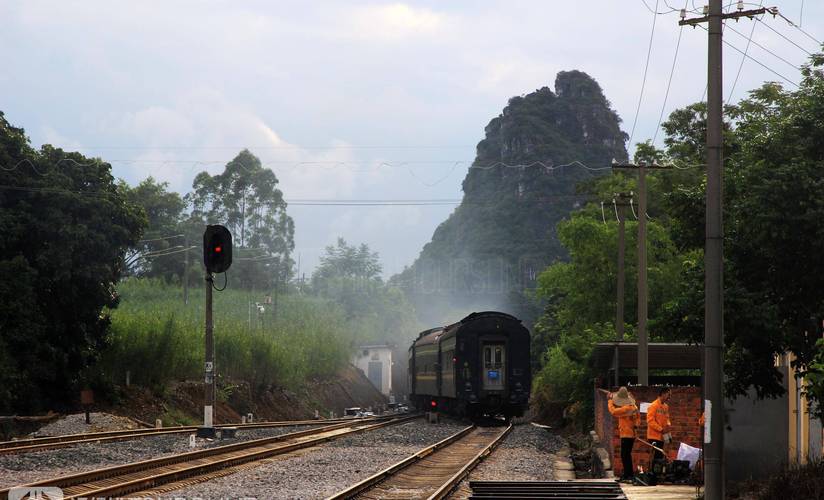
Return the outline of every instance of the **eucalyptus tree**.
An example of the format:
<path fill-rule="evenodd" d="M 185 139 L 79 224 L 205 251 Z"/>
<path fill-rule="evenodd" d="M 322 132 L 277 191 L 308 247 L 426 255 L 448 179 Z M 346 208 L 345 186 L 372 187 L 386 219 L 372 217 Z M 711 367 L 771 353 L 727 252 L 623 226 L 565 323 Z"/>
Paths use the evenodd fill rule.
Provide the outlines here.
<path fill-rule="evenodd" d="M 291 254 L 294 249 L 294 223 L 286 211 L 287 205 L 278 186 L 279 181 L 273 171 L 263 167 L 259 159 L 249 151 L 245 149 L 226 165 L 222 173 L 212 175 L 203 171 L 194 178 L 193 191 L 186 197 L 192 206 L 190 223 L 211 224 L 223 224 L 233 233 L 233 246 L 237 250 L 231 271 L 245 287 L 268 288 L 291 277 L 293 264 Z"/>

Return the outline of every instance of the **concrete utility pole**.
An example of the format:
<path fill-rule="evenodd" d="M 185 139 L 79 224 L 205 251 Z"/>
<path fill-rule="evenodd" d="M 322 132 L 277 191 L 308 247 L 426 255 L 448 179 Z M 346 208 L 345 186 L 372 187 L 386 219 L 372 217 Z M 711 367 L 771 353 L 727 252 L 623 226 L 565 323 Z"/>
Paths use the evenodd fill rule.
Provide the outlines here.
<path fill-rule="evenodd" d="M 625 295 L 625 210 L 629 205 L 628 201 L 632 196 L 624 193 L 616 193 L 613 202 L 616 209 L 616 215 L 619 227 L 618 232 L 617 287 L 616 312 L 616 344 L 613 363 L 614 369 L 614 384 L 616 387 L 620 385 L 619 376 L 619 358 L 618 343 L 623 342 L 624 338 L 624 317 Z"/>
<path fill-rule="evenodd" d="M 773 13 L 773 9 L 763 8 L 744 11 L 740 6 L 738 11 L 723 14 L 722 0 L 709 0 L 708 15 L 687 20 L 682 9 L 680 25 L 697 25 L 708 21 L 707 148 L 706 230 L 705 237 L 705 332 L 704 353 L 705 359 L 704 392 L 709 404 L 706 424 L 708 431 L 704 446 L 704 471 L 705 499 L 710 500 L 723 500 L 725 496 L 724 450 L 723 347 L 723 236 L 722 213 L 723 146 L 722 49 L 722 35 L 723 19 L 751 18 L 768 12 Z"/>
<path fill-rule="evenodd" d="M 184 246 L 185 250 L 184 255 L 183 285 L 184 289 L 183 290 L 184 305 L 188 305 L 188 291 L 189 281 L 188 277 L 189 261 L 189 252 L 188 237 L 184 235 Z"/>
<path fill-rule="evenodd" d="M 644 386 L 649 385 L 648 366 L 648 334 L 647 329 L 648 307 L 647 276 L 646 214 L 646 171 L 650 169 L 663 170 L 670 167 L 653 164 L 648 165 L 642 162 L 636 165 L 628 163 L 621 164 L 613 163 L 612 169 L 637 169 L 639 174 L 638 185 L 639 206 L 638 223 L 638 309 L 638 384 Z"/>

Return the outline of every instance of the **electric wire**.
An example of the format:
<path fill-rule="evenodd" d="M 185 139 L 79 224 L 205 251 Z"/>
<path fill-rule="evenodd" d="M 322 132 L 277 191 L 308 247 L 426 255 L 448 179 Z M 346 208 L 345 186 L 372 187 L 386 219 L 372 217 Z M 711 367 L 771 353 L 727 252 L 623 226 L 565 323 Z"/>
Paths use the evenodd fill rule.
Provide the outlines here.
<path fill-rule="evenodd" d="M 799 84 L 779 73 L 760 61 L 745 53 L 737 47 L 724 39 L 723 42 L 731 48 L 741 54 L 746 58 L 751 60 L 768 71 L 782 79 L 798 88 Z M 700 25 L 696 25 L 705 31 L 709 31 L 706 28 Z"/>
<path fill-rule="evenodd" d="M 641 0 L 644 5 L 647 9 L 649 11 L 654 14 L 659 15 L 664 15 L 679 11 L 675 9 L 668 5 L 666 1 L 664 0 L 664 4 L 671 10 L 664 12 L 657 12 L 658 6 L 658 2 L 656 2 L 655 10 L 647 4 L 646 0 Z"/>
<path fill-rule="evenodd" d="M 729 92 L 727 102 L 731 102 L 732 97 L 736 86 L 742 71 L 743 66 L 746 60 L 746 56 L 743 56 L 740 63 L 734 80 Z M 745 48 L 745 54 L 747 54 L 749 50 L 750 46 L 753 42 L 752 38 L 753 38 L 755 28 L 757 24 L 752 22 L 751 31 L 748 38 L 747 36 L 747 44 Z M 759 7 L 763 4 L 763 0 L 760 1 Z M 737 33 L 737 31 L 730 27 L 730 29 Z"/>
<path fill-rule="evenodd" d="M 762 24 L 777 35 L 796 47 L 806 53 L 807 55 L 811 56 L 814 54 L 811 52 L 771 26 L 762 19 L 760 18 L 755 18 L 756 21 Z"/>
<path fill-rule="evenodd" d="M 224 284 L 222 288 L 215 287 L 214 280 L 210 280 L 212 286 L 215 291 L 221 292 L 225 290 L 227 288 L 228 284 L 228 272 L 224 271 L 223 276 L 224 274 Z"/>
<path fill-rule="evenodd" d="M 604 207 L 604 203 L 602 200 L 600 203 L 601 207 L 602 217 L 603 222 L 606 226 L 605 211 Z"/>
<path fill-rule="evenodd" d="M 664 98 L 652 142 L 654 144 L 656 140 L 665 111 L 676 65 L 684 27 L 682 24 L 679 29 L 675 52 L 667 85 Z M 685 9 L 687 5 L 685 2 Z"/>
<path fill-rule="evenodd" d="M 613 205 L 616 218 L 616 220 L 619 224 L 621 222 L 617 208 L 616 200 L 613 197 Z"/>
<path fill-rule="evenodd" d="M 777 15 L 783 19 L 793 27 L 800 31 L 803 34 L 815 42 L 819 48 L 822 44 L 822 42 L 804 30 L 798 25 L 797 25 L 787 17 L 780 13 L 780 11 L 776 11 L 776 15 Z"/>
<path fill-rule="evenodd" d="M 147 243 L 151 242 L 162 241 L 173 238 L 185 236 L 184 234 L 175 234 L 173 235 L 165 236 L 157 238 L 149 239 L 142 239 L 138 241 L 141 243 Z"/>
<path fill-rule="evenodd" d="M 727 27 L 732 31 L 743 38 L 749 40 L 745 49 L 745 53 L 748 53 L 749 45 L 751 44 L 756 46 L 795 69 L 800 71 L 800 67 L 784 58 L 752 39 L 752 31 L 749 37 L 731 27 Z M 753 32 L 755 28 L 756 24 L 754 22 L 752 26 L 752 30 Z M 747 58 L 743 57 L 742 60 Z"/>
<path fill-rule="evenodd" d="M 628 144 L 631 148 L 638 120 L 642 103 L 651 55 L 657 18 L 658 0 L 656 0 L 655 9 L 653 11 L 653 22 L 648 46 L 648 50 L 643 75 L 641 88 L 629 140 Z M 644 3 L 646 5 L 645 0 Z"/>

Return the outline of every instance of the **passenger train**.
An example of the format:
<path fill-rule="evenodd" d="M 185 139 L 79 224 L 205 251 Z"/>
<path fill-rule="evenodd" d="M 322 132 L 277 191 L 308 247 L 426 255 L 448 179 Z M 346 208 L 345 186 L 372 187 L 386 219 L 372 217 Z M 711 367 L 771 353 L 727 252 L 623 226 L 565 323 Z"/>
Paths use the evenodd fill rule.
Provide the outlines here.
<path fill-rule="evenodd" d="M 454 324 L 422 331 L 409 349 L 409 376 L 410 400 L 419 410 L 432 409 L 461 416 L 522 416 L 527 409 L 531 386 L 530 351 L 530 333 L 518 318 L 502 312 L 487 311 L 473 313 Z"/>

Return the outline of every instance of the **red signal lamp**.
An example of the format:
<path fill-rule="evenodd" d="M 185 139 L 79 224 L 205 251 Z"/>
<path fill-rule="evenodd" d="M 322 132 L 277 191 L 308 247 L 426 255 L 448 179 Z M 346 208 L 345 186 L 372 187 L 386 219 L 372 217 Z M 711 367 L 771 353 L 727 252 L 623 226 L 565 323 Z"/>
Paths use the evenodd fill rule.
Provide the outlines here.
<path fill-rule="evenodd" d="M 432 408 L 438 407 L 437 406 L 437 402 L 433 400 L 432 400 L 430 404 Z"/>
<path fill-rule="evenodd" d="M 222 252 L 222 248 L 221 246 L 217 246 L 214 248 L 214 252 L 216 253 L 220 253 Z"/>

